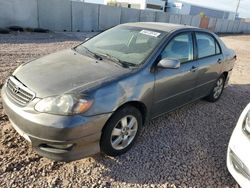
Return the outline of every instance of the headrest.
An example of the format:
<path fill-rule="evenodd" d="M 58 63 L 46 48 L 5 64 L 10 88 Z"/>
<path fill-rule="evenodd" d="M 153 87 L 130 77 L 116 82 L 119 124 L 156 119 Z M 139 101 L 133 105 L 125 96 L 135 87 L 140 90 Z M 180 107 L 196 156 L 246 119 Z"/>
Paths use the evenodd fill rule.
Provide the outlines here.
<path fill-rule="evenodd" d="M 207 39 L 198 39 L 197 41 L 199 46 L 203 48 L 208 47 L 209 47 L 209 40 Z"/>
<path fill-rule="evenodd" d="M 174 42 L 171 49 L 173 52 L 188 51 L 188 43 L 183 41 L 174 41 Z"/>

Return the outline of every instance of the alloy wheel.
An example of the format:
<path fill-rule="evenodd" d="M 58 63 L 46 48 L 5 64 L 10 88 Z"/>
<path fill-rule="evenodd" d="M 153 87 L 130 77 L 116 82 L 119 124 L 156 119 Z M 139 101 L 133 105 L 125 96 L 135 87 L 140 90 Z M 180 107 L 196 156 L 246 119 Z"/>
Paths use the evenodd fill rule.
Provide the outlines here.
<path fill-rule="evenodd" d="M 138 124 L 137 120 L 134 116 L 130 115 L 127 115 L 118 121 L 118 123 L 117 123 L 112 131 L 110 141 L 113 148 L 117 150 L 121 150 L 127 147 L 134 139 L 136 135 L 138 128 Z"/>
<path fill-rule="evenodd" d="M 221 94 L 223 89 L 224 83 L 223 82 L 223 78 L 221 78 L 217 80 L 216 85 L 214 88 L 213 93 L 214 91 L 213 95 L 216 100 Z"/>

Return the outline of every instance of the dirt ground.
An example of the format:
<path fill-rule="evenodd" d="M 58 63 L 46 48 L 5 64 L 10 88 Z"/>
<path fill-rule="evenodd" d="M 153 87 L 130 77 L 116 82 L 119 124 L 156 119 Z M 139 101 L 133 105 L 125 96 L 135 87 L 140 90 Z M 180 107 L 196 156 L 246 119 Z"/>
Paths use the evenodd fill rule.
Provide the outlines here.
<path fill-rule="evenodd" d="M 135 146 L 128 152 L 121 156 L 113 158 L 99 154 L 80 160 L 67 163 L 61 162 L 54 162 L 39 156 L 32 151 L 31 146 L 12 129 L 8 120 L 3 111 L 1 101 L 0 104 L 0 187 L 124 187 L 234 187 L 236 183 L 226 169 L 226 157 L 227 145 L 234 127 L 241 112 L 250 101 L 250 36 L 244 35 L 237 36 L 222 36 L 223 41 L 237 52 L 238 59 L 235 65 L 229 86 L 224 91 L 222 98 L 217 103 L 210 103 L 201 100 L 166 115 L 160 117 L 150 122 L 149 126 L 145 127 Z M 80 42 L 87 34 L 31 34 L 16 34 L 0 35 L 0 87 L 8 76 L 19 64 L 55 51 L 71 47 Z"/>

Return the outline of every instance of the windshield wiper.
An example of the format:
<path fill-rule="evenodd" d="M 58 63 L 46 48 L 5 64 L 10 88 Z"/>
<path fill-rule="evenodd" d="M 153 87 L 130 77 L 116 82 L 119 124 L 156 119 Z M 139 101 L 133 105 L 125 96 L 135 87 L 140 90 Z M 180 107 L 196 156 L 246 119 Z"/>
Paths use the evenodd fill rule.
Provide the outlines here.
<path fill-rule="evenodd" d="M 87 47 L 83 46 L 84 49 L 88 52 L 92 54 L 96 59 L 101 60 L 102 60 L 102 59 L 101 55 L 98 54 L 88 49 Z"/>
<path fill-rule="evenodd" d="M 126 68 L 133 67 L 137 66 L 136 65 L 132 63 L 121 60 L 109 54 L 102 53 L 101 55 L 102 55 L 107 58 L 113 61 Z"/>
<path fill-rule="evenodd" d="M 83 46 L 82 46 L 84 49 L 96 59 L 98 60 L 102 60 L 102 56 L 88 49 L 87 47 Z M 75 50 L 76 50 L 76 49 L 75 48 Z"/>

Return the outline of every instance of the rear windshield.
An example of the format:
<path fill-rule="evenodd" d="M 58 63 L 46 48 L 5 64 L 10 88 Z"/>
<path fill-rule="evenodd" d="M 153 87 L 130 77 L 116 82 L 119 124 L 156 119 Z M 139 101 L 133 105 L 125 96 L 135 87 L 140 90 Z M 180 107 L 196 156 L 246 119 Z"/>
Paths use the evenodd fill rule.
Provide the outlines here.
<path fill-rule="evenodd" d="M 135 27 L 122 26 L 118 26 L 108 30 L 102 33 L 80 45 L 75 49 L 79 52 L 83 52 L 87 49 L 92 52 L 100 55 L 111 56 L 120 60 L 128 62 L 135 65 L 138 65 L 142 63 L 159 43 L 162 39 L 167 33 L 165 32 Z"/>

